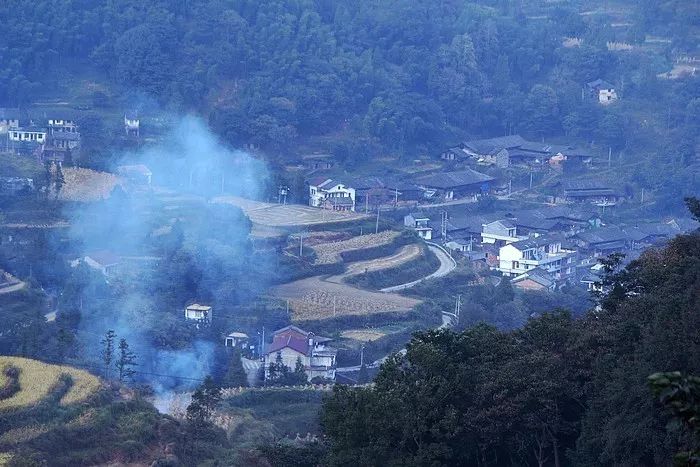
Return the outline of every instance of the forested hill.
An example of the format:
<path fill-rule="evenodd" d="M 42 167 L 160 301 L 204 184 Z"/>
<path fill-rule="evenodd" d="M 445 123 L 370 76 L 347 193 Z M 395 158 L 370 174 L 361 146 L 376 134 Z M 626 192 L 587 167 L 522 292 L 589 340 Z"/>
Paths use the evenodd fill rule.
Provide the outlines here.
<path fill-rule="evenodd" d="M 676 452 L 677 465 L 697 465 L 700 458 L 700 428 L 697 423 L 700 407 L 700 379 L 683 376 L 700 374 L 700 232 L 675 238 L 663 251 L 650 251 L 622 271 L 617 269 L 615 259 L 607 262 L 608 274 L 599 308 L 580 321 L 563 312 L 545 315 L 512 332 L 501 332 L 489 326 L 477 326 L 460 333 L 433 331 L 417 335 L 407 347 L 407 353 L 384 364 L 372 388 L 337 388 L 324 406 L 323 425 L 330 442 L 329 465 L 510 465 L 651 466 L 671 465 Z M 649 377 L 660 371 L 680 373 Z M 700 214 L 700 204 L 694 201 L 695 210 Z"/>
<path fill-rule="evenodd" d="M 156 97 L 170 109 L 194 109 L 210 116 L 217 129 L 233 144 L 252 143 L 284 151 L 299 138 L 315 134 L 354 134 L 385 150 L 404 152 L 431 151 L 433 142 L 454 139 L 458 133 L 499 134 L 518 131 L 541 138 L 566 133 L 618 143 L 626 123 L 616 114 L 596 126 L 602 111 L 580 103 L 581 85 L 599 77 L 624 86 L 625 97 L 673 99 L 674 118 L 684 121 L 688 95 L 698 97 L 687 82 L 681 91 L 657 82 L 655 74 L 669 70 L 671 54 L 697 50 L 698 8 L 681 1 L 558 2 L 554 7 L 543 1 L 488 0 L 474 1 L 395 0 L 350 2 L 335 0 L 126 0 L 103 2 L 84 0 L 7 0 L 0 4 L 0 105 L 18 105 L 56 96 L 56 87 L 71 88 L 70 79 L 102 77 L 114 87 L 108 93 L 139 90 Z M 651 34 L 669 39 L 661 49 L 650 55 L 648 49 L 619 55 L 606 49 L 607 41 L 625 41 L 639 46 Z M 567 36 L 582 39 L 581 46 L 568 48 L 562 42 Z M 356 147 L 351 156 L 363 157 Z M 616 20 L 625 27 L 613 27 Z"/>

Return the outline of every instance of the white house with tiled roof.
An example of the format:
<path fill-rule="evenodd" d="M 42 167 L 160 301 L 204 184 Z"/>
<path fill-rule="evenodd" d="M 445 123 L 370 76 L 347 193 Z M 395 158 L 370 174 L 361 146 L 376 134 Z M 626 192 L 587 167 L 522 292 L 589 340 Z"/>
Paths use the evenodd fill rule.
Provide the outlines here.
<path fill-rule="evenodd" d="M 356 190 L 337 180 L 325 177 L 321 177 L 309 180 L 309 205 L 315 207 L 319 207 L 336 210 L 355 211 Z"/>

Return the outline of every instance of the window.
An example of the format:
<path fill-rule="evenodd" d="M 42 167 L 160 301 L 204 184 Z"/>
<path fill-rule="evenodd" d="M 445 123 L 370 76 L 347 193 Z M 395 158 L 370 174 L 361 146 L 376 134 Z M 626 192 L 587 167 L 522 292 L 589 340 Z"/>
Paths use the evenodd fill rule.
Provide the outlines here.
<path fill-rule="evenodd" d="M 512 269 L 519 269 L 520 266 L 518 261 L 513 261 L 512 264 Z"/>

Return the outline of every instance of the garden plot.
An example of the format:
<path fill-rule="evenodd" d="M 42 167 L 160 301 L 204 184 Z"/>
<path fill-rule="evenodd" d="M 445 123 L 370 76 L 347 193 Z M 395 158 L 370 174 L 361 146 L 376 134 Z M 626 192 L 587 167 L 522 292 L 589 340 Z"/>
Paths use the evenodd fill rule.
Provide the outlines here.
<path fill-rule="evenodd" d="M 349 330 L 341 332 L 341 337 L 354 340 L 361 342 L 371 342 L 379 339 L 385 336 L 387 334 L 378 330 L 368 329 L 360 329 L 356 330 Z"/>
<path fill-rule="evenodd" d="M 400 233 L 396 231 L 385 231 L 380 233 L 357 236 L 346 240 L 319 244 L 311 246 L 316 254 L 316 265 L 337 263 L 342 261 L 341 253 L 356 250 L 361 250 L 390 244 Z"/>
<path fill-rule="evenodd" d="M 214 198 L 212 202 L 233 204 L 241 208 L 253 223 L 269 227 L 288 227 L 309 226 L 354 221 L 367 217 L 366 215 L 353 212 L 343 212 L 326 210 L 303 205 L 291 204 L 283 205 L 256 201 L 234 196 L 222 196 Z"/>
<path fill-rule="evenodd" d="M 343 284 L 325 281 L 317 276 L 281 285 L 276 287 L 271 290 L 272 295 L 277 298 L 289 301 L 293 321 L 317 320 L 348 315 L 366 315 L 387 312 L 400 312 L 409 311 L 422 301 L 395 294 L 366 291 Z"/>

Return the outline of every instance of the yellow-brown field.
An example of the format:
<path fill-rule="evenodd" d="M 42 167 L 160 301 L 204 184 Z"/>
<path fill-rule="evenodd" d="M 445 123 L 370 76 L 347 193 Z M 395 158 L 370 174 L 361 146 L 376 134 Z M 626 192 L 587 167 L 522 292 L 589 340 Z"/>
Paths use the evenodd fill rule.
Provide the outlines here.
<path fill-rule="evenodd" d="M 341 333 L 341 337 L 356 340 L 362 342 L 371 342 L 381 338 L 387 334 L 380 331 L 374 330 L 348 330 Z"/>
<path fill-rule="evenodd" d="M 6 399 L 0 400 L 0 410 L 20 408 L 35 405 L 48 396 L 58 383 L 61 375 L 69 375 L 73 382 L 70 388 L 60 401 L 60 405 L 67 405 L 83 401 L 96 392 L 101 386 L 100 379 L 86 371 L 66 366 L 53 365 L 26 358 L 16 357 L 0 356 L 0 368 L 4 369 L 9 366 L 20 368 L 19 379 L 20 390 L 12 396 Z"/>

